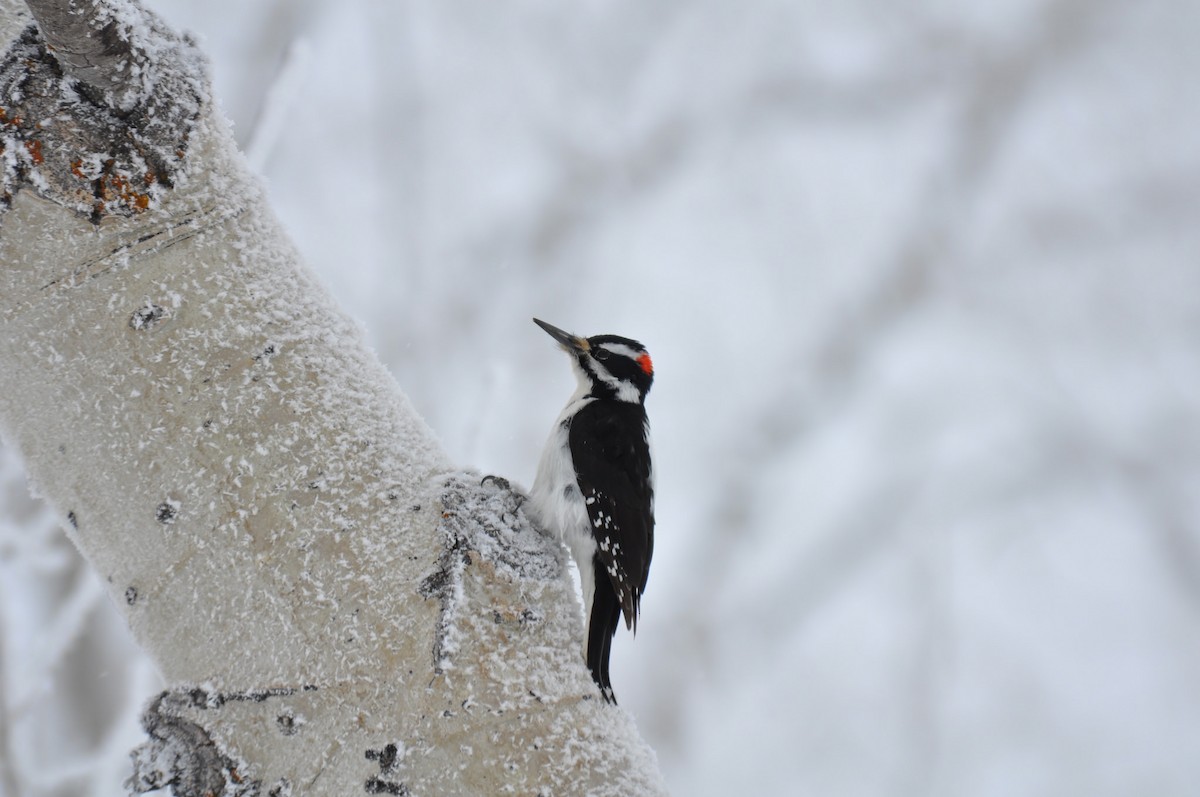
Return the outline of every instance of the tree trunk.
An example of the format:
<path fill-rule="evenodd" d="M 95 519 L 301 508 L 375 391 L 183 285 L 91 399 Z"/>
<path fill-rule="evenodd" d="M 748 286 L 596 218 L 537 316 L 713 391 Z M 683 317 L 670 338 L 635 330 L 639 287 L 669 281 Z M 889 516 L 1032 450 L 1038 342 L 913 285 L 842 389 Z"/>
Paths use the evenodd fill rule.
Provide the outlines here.
<path fill-rule="evenodd" d="M 37 22 L 13 41 L 0 68 L 0 328 L 0 427 L 25 458 L 33 482 L 60 514 L 67 532 L 104 579 L 139 640 L 173 686 L 145 711 L 149 741 L 135 752 L 132 788 L 142 791 L 173 785 L 176 794 L 652 793 L 664 790 L 654 757 L 623 710 L 603 704 L 582 662 L 579 614 L 561 546 L 529 526 L 516 492 L 452 470 L 435 439 L 347 320 L 299 262 L 211 103 L 205 63 L 193 46 L 131 1 L 103 0 L 71 3 L 67 0 L 28 0 Z M 313 186 L 313 202 L 338 202 L 338 186 Z"/>

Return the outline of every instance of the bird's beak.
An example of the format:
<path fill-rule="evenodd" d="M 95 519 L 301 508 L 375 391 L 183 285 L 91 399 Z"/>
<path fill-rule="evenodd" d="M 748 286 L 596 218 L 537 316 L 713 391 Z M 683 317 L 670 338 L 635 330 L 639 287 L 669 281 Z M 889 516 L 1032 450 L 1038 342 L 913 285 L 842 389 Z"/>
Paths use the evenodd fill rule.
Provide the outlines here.
<path fill-rule="evenodd" d="M 557 341 L 564 350 L 572 354 L 582 351 L 588 351 L 590 347 L 586 338 L 577 337 L 541 320 L 534 318 L 533 321 Z"/>

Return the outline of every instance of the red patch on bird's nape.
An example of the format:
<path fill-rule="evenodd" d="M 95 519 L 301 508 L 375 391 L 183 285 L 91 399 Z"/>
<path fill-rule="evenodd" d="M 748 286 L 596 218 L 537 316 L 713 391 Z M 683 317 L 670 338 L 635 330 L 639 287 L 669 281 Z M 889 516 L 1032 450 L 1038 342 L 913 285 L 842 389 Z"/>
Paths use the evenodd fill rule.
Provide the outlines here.
<path fill-rule="evenodd" d="M 653 366 L 651 358 L 648 353 L 642 353 L 637 359 L 638 364 L 647 375 L 653 375 Z"/>

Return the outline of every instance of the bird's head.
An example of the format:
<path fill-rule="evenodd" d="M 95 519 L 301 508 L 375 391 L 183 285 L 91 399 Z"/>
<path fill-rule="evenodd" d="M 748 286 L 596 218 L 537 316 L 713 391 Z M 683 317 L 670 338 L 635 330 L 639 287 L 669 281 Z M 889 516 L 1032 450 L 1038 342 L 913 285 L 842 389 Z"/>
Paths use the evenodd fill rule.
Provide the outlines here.
<path fill-rule="evenodd" d="M 536 318 L 534 322 L 556 340 L 564 351 L 572 357 L 574 369 L 581 385 L 587 388 L 588 393 L 597 397 L 614 399 L 635 403 L 643 402 L 653 382 L 653 365 L 649 354 L 639 341 L 614 335 L 599 335 L 588 338 L 575 336 Z"/>

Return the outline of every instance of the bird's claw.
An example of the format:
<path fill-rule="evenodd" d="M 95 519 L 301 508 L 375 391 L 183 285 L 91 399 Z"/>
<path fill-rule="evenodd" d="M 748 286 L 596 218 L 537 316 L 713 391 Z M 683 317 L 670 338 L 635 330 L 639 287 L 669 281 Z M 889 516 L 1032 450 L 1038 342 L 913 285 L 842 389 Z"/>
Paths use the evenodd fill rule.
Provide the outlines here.
<path fill-rule="evenodd" d="M 486 485 L 489 481 L 502 490 L 511 492 L 512 490 L 510 482 L 505 478 L 498 476 L 489 474 L 489 475 L 484 476 L 480 483 L 480 487 Z"/>

